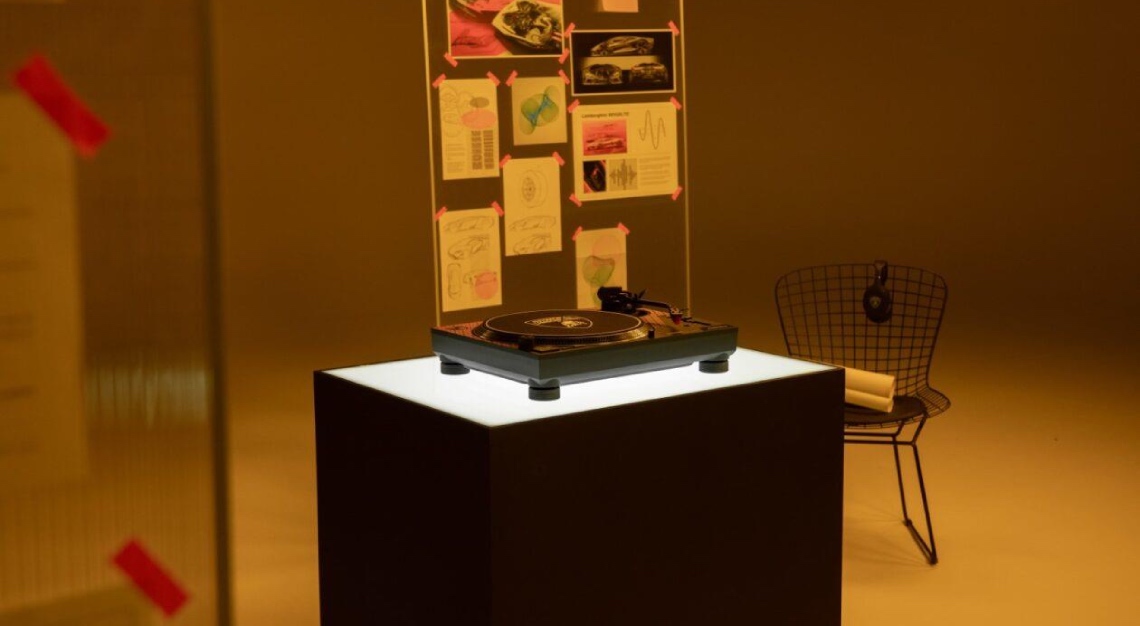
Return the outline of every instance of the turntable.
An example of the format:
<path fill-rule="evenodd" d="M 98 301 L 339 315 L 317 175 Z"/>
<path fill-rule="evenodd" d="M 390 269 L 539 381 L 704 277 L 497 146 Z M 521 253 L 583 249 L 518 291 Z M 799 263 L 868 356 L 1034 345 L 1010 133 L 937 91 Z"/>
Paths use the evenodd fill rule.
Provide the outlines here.
<path fill-rule="evenodd" d="M 689 365 L 697 360 L 701 373 L 727 372 L 729 356 L 735 351 L 738 329 L 734 326 L 695 319 L 664 303 L 648 300 L 617 287 L 603 287 L 599 292 L 603 310 L 543 310 L 505 314 L 482 321 L 432 328 L 432 349 L 440 357 L 442 373 L 452 375 L 464 374 L 474 369 L 528 384 L 530 400 L 554 400 L 560 398 L 560 385 Z"/>

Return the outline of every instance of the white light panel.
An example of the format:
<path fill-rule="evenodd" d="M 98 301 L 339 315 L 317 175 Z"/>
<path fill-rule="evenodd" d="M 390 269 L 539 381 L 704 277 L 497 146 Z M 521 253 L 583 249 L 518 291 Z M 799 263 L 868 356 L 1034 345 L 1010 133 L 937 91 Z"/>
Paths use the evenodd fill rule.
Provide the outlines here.
<path fill-rule="evenodd" d="M 560 399 L 552 401 L 530 401 L 526 384 L 473 370 L 469 374 L 454 376 L 441 374 L 437 356 L 330 370 L 329 374 L 490 427 L 506 425 L 550 417 L 794 376 L 833 369 L 829 366 L 740 348 L 731 357 L 729 372 L 716 374 L 700 372 L 696 363 L 685 367 L 642 373 L 562 386 Z"/>

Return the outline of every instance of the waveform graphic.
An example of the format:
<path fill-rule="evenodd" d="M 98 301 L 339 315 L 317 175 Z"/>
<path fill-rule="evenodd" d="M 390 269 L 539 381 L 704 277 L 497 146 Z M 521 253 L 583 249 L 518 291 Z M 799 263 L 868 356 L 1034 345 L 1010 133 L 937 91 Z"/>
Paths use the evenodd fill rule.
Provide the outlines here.
<path fill-rule="evenodd" d="M 634 160 L 617 160 L 610 163 L 608 169 L 608 177 L 610 190 L 633 190 L 637 188 L 637 172 Z"/>
<path fill-rule="evenodd" d="M 649 139 L 654 150 L 657 150 L 667 135 L 666 123 L 663 117 L 658 117 L 655 122 L 651 111 L 647 110 L 645 113 L 645 122 L 642 128 L 638 130 L 639 136 L 642 141 Z"/>

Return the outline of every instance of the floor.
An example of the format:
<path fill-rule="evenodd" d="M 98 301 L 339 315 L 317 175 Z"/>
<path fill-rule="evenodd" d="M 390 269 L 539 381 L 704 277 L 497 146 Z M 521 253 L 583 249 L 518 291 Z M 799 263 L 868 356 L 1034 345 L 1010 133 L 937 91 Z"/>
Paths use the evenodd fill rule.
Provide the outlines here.
<path fill-rule="evenodd" d="M 1125 365 L 1075 357 L 1042 357 L 1026 351 L 1018 379 L 1010 379 L 1008 365 L 977 361 L 967 352 L 943 357 L 931 380 L 955 402 L 951 410 L 929 424 L 920 441 L 941 563 L 927 566 L 900 522 L 892 458 L 886 448 L 847 447 L 846 469 L 843 622 L 846 626 L 939 625 L 1031 623 L 1037 626 L 1087 624 L 1108 626 L 1134 624 L 1140 611 L 1136 562 L 1140 554 L 1140 536 L 1134 529 L 1140 515 L 1140 393 L 1130 383 Z M 315 492 L 311 415 L 306 411 L 235 415 L 232 434 L 237 626 L 318 625 Z"/>

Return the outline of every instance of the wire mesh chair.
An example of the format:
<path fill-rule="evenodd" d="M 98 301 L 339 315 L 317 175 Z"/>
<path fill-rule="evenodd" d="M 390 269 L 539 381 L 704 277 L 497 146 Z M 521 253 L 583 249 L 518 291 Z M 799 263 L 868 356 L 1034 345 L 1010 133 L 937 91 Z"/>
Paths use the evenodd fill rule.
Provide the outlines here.
<path fill-rule="evenodd" d="M 938 561 L 917 441 L 927 420 L 946 411 L 951 404 L 947 396 L 929 386 L 928 374 L 947 299 L 947 288 L 943 277 L 923 269 L 877 263 L 823 265 L 794 270 L 779 278 L 775 287 L 776 302 L 788 353 L 794 357 L 893 375 L 897 385 L 893 410 L 888 413 L 846 405 L 844 443 L 890 445 L 893 450 L 904 523 L 930 565 Z M 923 538 L 909 517 L 899 453 L 900 446 L 912 449 L 928 539 Z M 888 294 L 889 319 L 880 323 L 873 321 L 864 299 L 874 292 L 877 277 Z"/>

